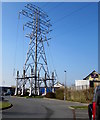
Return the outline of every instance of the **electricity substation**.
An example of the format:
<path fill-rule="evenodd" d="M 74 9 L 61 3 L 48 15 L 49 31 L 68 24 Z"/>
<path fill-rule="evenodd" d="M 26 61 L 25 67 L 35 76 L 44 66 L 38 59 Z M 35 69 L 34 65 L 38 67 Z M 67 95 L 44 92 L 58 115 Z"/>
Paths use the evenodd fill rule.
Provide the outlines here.
<path fill-rule="evenodd" d="M 15 95 L 19 95 L 17 94 L 24 95 L 25 93 L 25 89 L 27 86 L 29 90 L 29 96 L 36 95 L 40 95 L 40 91 L 41 87 L 43 87 L 45 91 L 44 94 L 46 94 L 47 90 L 47 88 L 51 88 L 52 92 L 54 92 L 55 73 L 53 71 L 51 75 L 49 74 L 49 70 L 47 62 L 46 54 L 45 50 L 44 45 L 46 42 L 48 45 L 48 40 L 52 39 L 47 35 L 52 31 L 50 29 L 51 25 L 50 20 L 47 14 L 40 8 L 30 3 L 26 5 L 24 9 L 23 9 L 19 12 L 19 16 L 22 16 L 26 20 L 24 26 L 23 24 L 23 29 L 29 29 L 28 33 L 24 36 L 28 39 L 29 39 L 29 43 L 28 48 L 29 48 L 27 52 L 25 63 L 23 66 L 23 73 L 19 73 L 21 72 L 17 70 L 16 83 Z M 28 86 L 27 85 L 28 83 Z"/>

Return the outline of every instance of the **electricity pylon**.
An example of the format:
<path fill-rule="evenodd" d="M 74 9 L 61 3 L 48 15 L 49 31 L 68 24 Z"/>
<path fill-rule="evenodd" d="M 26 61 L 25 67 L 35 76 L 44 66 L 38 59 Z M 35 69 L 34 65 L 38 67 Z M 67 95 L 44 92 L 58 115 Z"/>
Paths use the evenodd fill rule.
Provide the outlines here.
<path fill-rule="evenodd" d="M 30 20 L 23 25 L 23 29 L 28 28 L 26 29 L 30 29 L 31 32 L 27 34 L 26 33 L 26 37 L 30 39 L 29 45 L 29 49 L 28 50 L 26 60 L 23 69 L 23 74 L 20 78 L 19 73 L 19 71 L 17 71 L 17 77 L 16 79 L 17 81 L 15 95 L 17 95 L 19 90 L 21 91 L 21 95 L 24 95 L 25 87 L 26 83 L 29 82 L 30 86 L 30 92 L 29 96 L 33 95 L 31 94 L 39 95 L 39 92 L 41 84 L 44 83 L 45 91 L 45 95 L 46 93 L 46 89 L 52 80 L 51 86 L 54 90 L 53 85 L 54 87 L 54 73 L 52 73 L 52 77 L 50 77 L 48 67 L 45 51 L 44 46 L 44 44 L 46 41 L 48 45 L 48 40 L 52 39 L 47 37 L 49 36 L 48 35 L 51 30 L 50 29 L 51 26 L 49 17 L 48 16 L 45 12 L 38 7 L 30 3 L 25 6 L 25 9 L 22 9 L 19 13 L 19 15 L 22 15 L 28 18 Z M 31 73 L 29 76 L 29 72 L 31 71 Z"/>

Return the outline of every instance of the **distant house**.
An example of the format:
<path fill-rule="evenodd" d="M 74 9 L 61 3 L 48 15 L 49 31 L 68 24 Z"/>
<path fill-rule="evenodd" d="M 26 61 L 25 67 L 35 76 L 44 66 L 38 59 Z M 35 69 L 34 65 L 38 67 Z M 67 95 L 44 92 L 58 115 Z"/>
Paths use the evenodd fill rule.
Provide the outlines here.
<path fill-rule="evenodd" d="M 55 90 L 59 88 L 64 88 L 64 86 L 65 85 L 61 84 L 58 80 L 57 83 L 54 84 L 54 88 Z"/>
<path fill-rule="evenodd" d="M 75 80 L 75 85 L 76 89 L 86 89 L 90 87 L 95 87 L 99 85 L 100 85 L 100 74 L 94 70 L 95 71 L 93 71 L 88 75 L 84 78 L 82 79 L 84 80 Z"/>
<path fill-rule="evenodd" d="M 83 79 L 84 80 L 89 80 L 91 81 L 95 80 L 100 81 L 100 74 L 98 73 L 94 70 L 93 72 L 92 72 Z"/>
<path fill-rule="evenodd" d="M 90 87 L 95 87 L 99 85 L 100 85 L 100 74 L 94 70 L 93 72 L 92 72 L 82 80 L 89 80 L 89 81 L 90 85 L 89 83 Z"/>
<path fill-rule="evenodd" d="M 54 84 L 54 92 L 59 88 L 64 88 L 64 85 L 62 84 L 58 81 Z M 46 91 L 47 89 L 46 93 L 51 92 L 52 92 L 53 88 L 49 87 L 47 87 Z M 40 88 L 40 93 L 44 94 L 45 92 L 45 88 L 43 87 Z"/>

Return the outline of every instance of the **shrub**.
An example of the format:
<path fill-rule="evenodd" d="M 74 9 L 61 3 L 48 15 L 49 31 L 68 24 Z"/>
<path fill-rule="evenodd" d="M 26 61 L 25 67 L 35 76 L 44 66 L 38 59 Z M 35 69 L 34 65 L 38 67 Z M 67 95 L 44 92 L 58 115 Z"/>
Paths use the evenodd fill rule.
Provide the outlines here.
<path fill-rule="evenodd" d="M 50 98 L 56 98 L 56 97 L 55 93 L 51 92 L 48 92 L 45 97 Z"/>
<path fill-rule="evenodd" d="M 27 92 L 26 91 L 25 96 L 28 96 L 29 94 L 29 92 Z"/>
<path fill-rule="evenodd" d="M 89 88 L 91 89 L 83 90 L 68 90 L 67 95 L 67 100 L 69 100 L 79 102 L 85 103 L 88 102 L 86 103 L 91 102 L 92 102 L 93 96 L 93 88 Z"/>
<path fill-rule="evenodd" d="M 64 100 L 64 88 L 60 88 L 56 90 L 56 98 L 62 100 Z"/>
<path fill-rule="evenodd" d="M 87 103 L 92 102 L 93 96 L 93 90 L 94 92 L 93 88 L 90 88 L 86 90 L 77 90 L 73 89 L 73 90 L 69 88 L 70 89 L 66 88 L 66 100 L 77 102 Z M 60 88 L 56 90 L 56 97 L 57 99 L 64 100 L 64 88 Z"/>

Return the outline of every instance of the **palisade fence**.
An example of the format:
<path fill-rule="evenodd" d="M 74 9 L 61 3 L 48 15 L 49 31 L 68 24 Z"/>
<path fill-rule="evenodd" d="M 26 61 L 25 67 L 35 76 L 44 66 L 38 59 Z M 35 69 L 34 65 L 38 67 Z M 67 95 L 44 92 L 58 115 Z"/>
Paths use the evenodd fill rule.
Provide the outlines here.
<path fill-rule="evenodd" d="M 91 88 L 87 85 L 82 85 L 80 86 L 72 86 L 71 89 L 74 90 L 85 90 Z"/>

